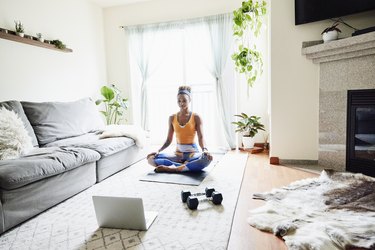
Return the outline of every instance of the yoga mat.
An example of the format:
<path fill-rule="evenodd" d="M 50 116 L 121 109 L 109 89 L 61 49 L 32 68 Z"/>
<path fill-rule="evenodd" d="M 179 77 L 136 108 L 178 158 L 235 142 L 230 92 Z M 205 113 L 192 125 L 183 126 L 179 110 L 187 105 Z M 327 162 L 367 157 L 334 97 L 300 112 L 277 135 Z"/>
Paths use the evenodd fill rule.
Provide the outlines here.
<path fill-rule="evenodd" d="M 205 179 L 209 172 L 213 167 L 213 164 L 212 166 L 210 165 L 202 171 L 197 172 L 193 172 L 171 173 L 155 173 L 154 171 L 150 172 L 139 180 L 142 181 L 146 181 L 155 182 L 168 183 L 186 185 L 199 186 L 201 182 Z"/>

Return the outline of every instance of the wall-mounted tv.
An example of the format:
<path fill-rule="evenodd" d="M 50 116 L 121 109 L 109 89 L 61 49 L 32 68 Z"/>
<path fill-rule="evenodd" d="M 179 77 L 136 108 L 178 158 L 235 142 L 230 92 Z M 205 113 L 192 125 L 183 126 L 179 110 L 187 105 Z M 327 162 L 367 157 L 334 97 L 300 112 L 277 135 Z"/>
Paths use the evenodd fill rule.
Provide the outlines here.
<path fill-rule="evenodd" d="M 327 19 L 331 18 L 335 18 L 357 13 L 375 9 L 375 0 L 295 0 L 295 25 L 318 21 Z"/>

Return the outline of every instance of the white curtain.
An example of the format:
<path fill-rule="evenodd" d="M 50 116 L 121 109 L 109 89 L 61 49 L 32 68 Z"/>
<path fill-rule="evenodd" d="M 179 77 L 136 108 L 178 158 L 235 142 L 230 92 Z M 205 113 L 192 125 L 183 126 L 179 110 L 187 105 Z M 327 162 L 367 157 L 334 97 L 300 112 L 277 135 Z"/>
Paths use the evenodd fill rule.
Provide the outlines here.
<path fill-rule="evenodd" d="M 223 72 L 228 58 L 232 43 L 232 16 L 229 14 L 221 14 L 206 20 L 207 25 L 209 30 L 212 54 L 212 57 L 209 66 L 210 73 L 216 80 L 216 96 L 218 111 L 220 115 L 224 129 L 226 140 L 231 148 L 236 148 L 236 138 L 232 123 L 235 113 L 235 89 L 234 82 L 223 82 Z"/>
<path fill-rule="evenodd" d="M 150 43 L 145 43 L 145 39 L 154 39 L 157 29 L 153 30 L 148 30 L 146 31 L 144 27 L 131 27 L 126 29 L 129 34 L 129 43 L 130 51 L 135 59 L 140 72 L 142 80 L 140 88 L 141 96 L 141 125 L 144 130 L 149 130 L 149 127 L 147 117 L 148 112 L 147 91 L 147 81 L 151 74 L 150 55 L 153 48 Z"/>
<path fill-rule="evenodd" d="M 141 123 L 142 128 L 149 132 L 149 119 L 148 84 L 148 80 L 162 62 L 165 57 L 164 55 L 168 52 L 166 46 L 157 46 L 160 41 L 159 37 L 163 35 L 166 31 L 179 28 L 179 24 L 169 23 L 161 24 L 151 25 L 142 25 L 125 27 L 125 31 L 128 33 L 129 39 L 129 51 L 133 56 L 138 67 L 141 77 L 141 82 L 140 91 L 141 101 L 140 105 Z M 168 42 L 173 42 L 173 40 L 169 38 Z"/>

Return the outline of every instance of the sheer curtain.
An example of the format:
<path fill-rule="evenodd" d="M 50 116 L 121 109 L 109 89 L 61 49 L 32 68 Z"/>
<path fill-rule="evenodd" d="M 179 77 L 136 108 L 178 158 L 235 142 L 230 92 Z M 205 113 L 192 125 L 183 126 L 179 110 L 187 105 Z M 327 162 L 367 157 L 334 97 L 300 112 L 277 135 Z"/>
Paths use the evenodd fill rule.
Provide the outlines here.
<path fill-rule="evenodd" d="M 148 130 L 149 126 L 147 117 L 148 111 L 148 104 L 147 83 L 148 79 L 151 75 L 152 69 L 150 62 L 150 56 L 154 46 L 152 43 L 147 43 L 146 40 L 154 40 L 154 39 L 158 29 L 157 25 L 154 29 L 145 29 L 145 27 L 136 27 L 126 28 L 129 35 L 129 45 L 132 49 L 130 50 L 136 62 L 140 72 L 142 78 L 140 87 L 141 99 L 140 111 L 141 115 L 141 125 L 143 129 Z"/>
<path fill-rule="evenodd" d="M 140 90 L 136 97 L 140 100 L 140 117 L 142 126 L 150 131 L 151 141 L 155 144 L 160 144 L 164 142 L 167 132 L 167 123 L 169 115 L 178 112 L 176 100 L 177 87 L 181 85 L 188 85 L 192 87 L 192 111 L 199 114 L 203 120 L 205 138 L 209 147 L 233 147 L 230 131 L 223 124 L 230 124 L 234 99 L 230 83 L 234 82 L 233 78 L 227 83 L 223 81 L 222 75 L 226 60 L 229 55 L 229 49 L 231 44 L 232 34 L 226 30 L 226 20 L 230 18 L 230 14 L 221 15 L 182 21 L 129 27 L 125 28 L 129 36 L 130 61 L 132 68 L 131 77 L 132 91 L 137 88 Z M 226 116 L 225 123 L 222 116 Z M 211 41 L 213 40 L 225 40 L 223 41 Z M 139 79 L 135 76 L 139 74 Z"/>
<path fill-rule="evenodd" d="M 224 129 L 226 140 L 231 148 L 236 148 L 236 143 L 235 132 L 231 123 L 235 113 L 235 93 L 234 82 L 223 81 L 223 72 L 228 58 L 232 43 L 232 17 L 228 14 L 221 14 L 206 20 L 209 30 L 212 55 L 212 60 L 210 60 L 209 67 L 210 72 L 216 81 L 216 97 L 218 105 L 217 105 Z"/>

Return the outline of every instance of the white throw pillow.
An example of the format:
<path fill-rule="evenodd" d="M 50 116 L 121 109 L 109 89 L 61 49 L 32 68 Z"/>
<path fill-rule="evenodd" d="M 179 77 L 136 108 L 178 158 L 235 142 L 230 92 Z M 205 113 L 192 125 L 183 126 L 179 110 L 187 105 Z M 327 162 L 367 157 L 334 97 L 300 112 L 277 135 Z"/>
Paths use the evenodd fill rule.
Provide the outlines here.
<path fill-rule="evenodd" d="M 33 149 L 32 140 L 24 126 L 22 121 L 14 111 L 10 111 L 3 107 L 0 110 L 0 160 L 14 159 L 20 157 L 20 155 L 26 154 Z"/>

